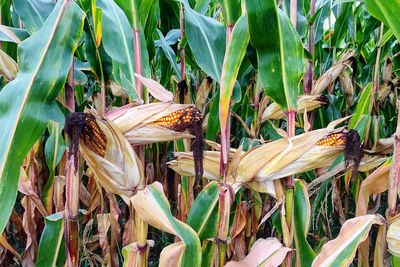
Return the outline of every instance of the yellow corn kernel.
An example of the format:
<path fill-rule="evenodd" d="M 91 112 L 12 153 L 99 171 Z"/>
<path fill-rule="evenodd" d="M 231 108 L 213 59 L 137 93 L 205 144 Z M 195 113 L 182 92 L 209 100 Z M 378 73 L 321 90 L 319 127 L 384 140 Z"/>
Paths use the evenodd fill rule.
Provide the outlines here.
<path fill-rule="evenodd" d="M 200 112 L 194 107 L 189 107 L 184 109 L 176 111 L 165 116 L 153 122 L 151 122 L 152 125 L 156 125 L 164 127 L 169 128 L 176 131 L 183 131 L 195 122 L 197 122 L 201 121 L 202 117 Z"/>
<path fill-rule="evenodd" d="M 315 144 L 318 146 L 344 146 L 346 142 L 346 133 L 342 132 L 338 132 L 340 133 L 336 133 L 330 134 L 326 137 L 320 140 Z"/>

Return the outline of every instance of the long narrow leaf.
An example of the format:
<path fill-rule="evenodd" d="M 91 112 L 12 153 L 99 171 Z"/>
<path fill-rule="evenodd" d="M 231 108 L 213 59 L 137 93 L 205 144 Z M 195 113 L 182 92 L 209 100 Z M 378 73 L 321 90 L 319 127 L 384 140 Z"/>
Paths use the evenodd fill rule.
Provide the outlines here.
<path fill-rule="evenodd" d="M 249 34 L 248 29 L 247 16 L 244 16 L 239 19 L 234 28 L 228 43 L 222 70 L 219 107 L 219 114 L 221 129 L 221 137 L 222 153 L 224 164 L 227 164 L 227 156 L 230 132 L 229 134 L 228 124 L 230 103 L 237 75 L 242 61 L 244 57 L 249 40 Z"/>
<path fill-rule="evenodd" d="M 303 49 L 301 40 L 298 34 L 293 28 L 289 19 L 284 12 L 277 8 L 276 1 L 272 0 L 256 1 L 246 0 L 246 7 L 248 14 L 250 37 L 250 41 L 257 51 L 258 64 L 258 68 L 261 81 L 264 86 L 266 94 L 277 103 L 286 111 L 297 111 L 297 98 L 300 80 L 304 72 L 303 57 Z"/>
<path fill-rule="evenodd" d="M 56 7 L 40 30 L 18 46 L 20 69 L 16 79 L 3 88 L 0 94 L 0 122 L 2 126 L 0 134 L 1 147 L 0 152 L 0 199 L 1 203 L 0 218 L 0 232 L 2 232 L 11 213 L 17 192 L 19 169 L 23 159 L 34 143 L 44 131 L 50 116 L 54 113 L 53 100 L 65 83 L 67 74 L 72 62 L 72 55 L 75 50 L 82 31 L 84 14 L 74 2 L 68 1 L 59 1 Z"/>

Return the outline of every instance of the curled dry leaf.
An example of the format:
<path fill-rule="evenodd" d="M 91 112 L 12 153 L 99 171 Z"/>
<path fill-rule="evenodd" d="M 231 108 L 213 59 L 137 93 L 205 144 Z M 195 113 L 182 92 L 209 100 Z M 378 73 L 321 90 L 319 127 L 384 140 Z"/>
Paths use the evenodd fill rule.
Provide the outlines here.
<path fill-rule="evenodd" d="M 382 165 L 372 173 L 364 180 L 363 180 L 361 184 L 356 207 L 356 216 L 366 215 L 368 210 L 368 204 L 370 196 L 374 194 L 379 194 L 387 190 L 389 185 L 389 174 L 391 162 L 389 160 Z"/>
<path fill-rule="evenodd" d="M 254 266 L 275 267 L 280 265 L 283 261 L 287 254 L 291 249 L 283 246 L 278 240 L 277 238 L 271 238 L 264 239 L 258 239 L 253 245 L 251 249 L 249 254 L 241 261 L 231 261 L 226 264 L 225 267 L 245 267 Z"/>

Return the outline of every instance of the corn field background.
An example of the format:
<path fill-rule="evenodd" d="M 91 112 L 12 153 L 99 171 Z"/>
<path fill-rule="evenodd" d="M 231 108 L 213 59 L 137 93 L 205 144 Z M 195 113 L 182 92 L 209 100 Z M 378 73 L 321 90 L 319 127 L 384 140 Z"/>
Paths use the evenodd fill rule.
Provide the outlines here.
<path fill-rule="evenodd" d="M 400 60 L 400 1 L 396 0 L 261 0 L 1 0 L 0 27 L 0 234 L 0 266 L 7 266 L 302 266 L 400 266 L 400 222 L 399 218 L 400 144 L 399 90 Z"/>

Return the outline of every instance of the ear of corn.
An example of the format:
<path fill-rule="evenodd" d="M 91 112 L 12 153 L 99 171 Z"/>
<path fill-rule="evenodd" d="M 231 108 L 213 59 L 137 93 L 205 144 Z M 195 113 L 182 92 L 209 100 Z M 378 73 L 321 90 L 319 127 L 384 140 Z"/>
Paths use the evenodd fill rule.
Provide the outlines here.
<path fill-rule="evenodd" d="M 298 114 L 302 114 L 306 111 L 309 112 L 314 110 L 328 103 L 328 99 L 327 98 L 320 95 L 302 95 L 298 97 Z M 284 119 L 286 115 L 277 103 L 273 102 L 263 111 L 262 116 L 262 122 L 265 122 L 267 120 L 271 120 Z"/>
<path fill-rule="evenodd" d="M 339 60 L 334 63 L 332 67 L 328 70 L 314 83 L 313 88 L 311 94 L 320 94 L 336 80 L 339 76 L 342 71 L 347 67 L 351 65 L 351 61 L 355 54 L 355 52 L 351 50 L 347 51 L 347 52 L 343 53 Z"/>
<path fill-rule="evenodd" d="M 95 175 L 95 177 L 101 186 L 105 188 L 107 192 L 115 193 L 120 195 L 124 198 L 131 196 L 140 182 L 144 175 L 139 159 L 126 139 L 116 126 L 110 121 L 106 119 L 98 117 L 94 114 L 80 113 L 74 113 L 67 119 L 66 130 L 72 140 L 71 144 L 76 156 L 79 142 L 80 150 L 88 165 Z"/>

